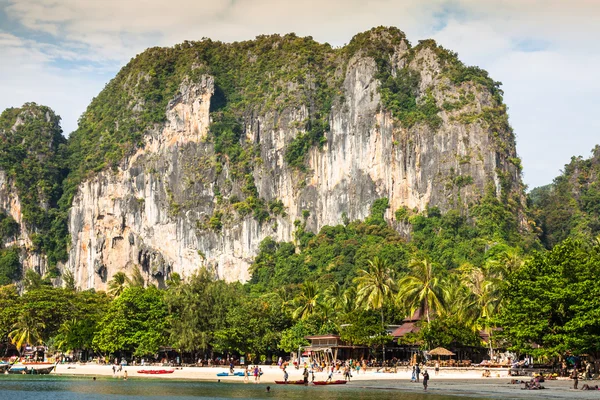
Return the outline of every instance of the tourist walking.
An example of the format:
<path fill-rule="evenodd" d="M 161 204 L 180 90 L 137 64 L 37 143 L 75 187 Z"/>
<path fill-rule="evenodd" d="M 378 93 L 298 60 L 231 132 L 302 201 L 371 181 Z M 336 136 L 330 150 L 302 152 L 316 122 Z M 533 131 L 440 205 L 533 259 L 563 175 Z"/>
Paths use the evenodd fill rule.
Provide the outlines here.
<path fill-rule="evenodd" d="M 351 371 L 350 367 L 346 366 L 344 370 L 344 374 L 345 378 L 346 381 L 350 381 L 351 375 Z"/>
<path fill-rule="evenodd" d="M 416 382 L 419 383 L 420 381 L 420 374 L 421 372 L 419 364 L 417 364 L 416 367 Z"/>
<path fill-rule="evenodd" d="M 416 366 L 413 365 L 411 378 L 411 382 L 416 382 Z"/>
<path fill-rule="evenodd" d="M 571 379 L 573 379 L 573 389 L 578 389 L 578 371 L 576 367 L 575 367 L 571 375 Z"/>
<path fill-rule="evenodd" d="M 429 377 L 427 370 L 424 370 L 423 375 L 423 382 L 424 390 L 426 391 L 427 389 Z"/>

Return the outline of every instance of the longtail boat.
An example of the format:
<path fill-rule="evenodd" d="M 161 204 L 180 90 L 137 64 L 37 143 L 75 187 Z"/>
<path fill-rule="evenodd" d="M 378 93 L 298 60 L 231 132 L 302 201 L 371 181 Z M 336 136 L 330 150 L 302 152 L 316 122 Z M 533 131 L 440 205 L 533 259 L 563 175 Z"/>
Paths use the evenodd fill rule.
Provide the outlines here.
<path fill-rule="evenodd" d="M 138 373 L 143 374 L 169 374 L 174 372 L 174 370 L 167 370 L 163 369 L 161 370 L 141 370 L 137 371 Z"/>
<path fill-rule="evenodd" d="M 345 384 L 348 382 L 344 380 L 337 380 L 335 381 L 316 381 L 312 383 L 315 385 L 336 385 Z"/>

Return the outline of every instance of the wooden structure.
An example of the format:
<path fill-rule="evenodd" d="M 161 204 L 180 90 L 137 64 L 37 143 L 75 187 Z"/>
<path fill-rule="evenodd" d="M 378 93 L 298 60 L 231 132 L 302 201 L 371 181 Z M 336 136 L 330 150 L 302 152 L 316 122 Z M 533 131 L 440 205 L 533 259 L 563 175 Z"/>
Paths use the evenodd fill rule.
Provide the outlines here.
<path fill-rule="evenodd" d="M 340 335 L 317 335 L 304 337 L 311 342 L 310 346 L 305 346 L 303 349 L 303 355 L 308 356 L 318 363 L 323 363 L 331 365 L 335 360 L 358 359 L 365 358 L 368 354 L 368 348 L 365 346 L 355 346 L 341 340 Z"/>

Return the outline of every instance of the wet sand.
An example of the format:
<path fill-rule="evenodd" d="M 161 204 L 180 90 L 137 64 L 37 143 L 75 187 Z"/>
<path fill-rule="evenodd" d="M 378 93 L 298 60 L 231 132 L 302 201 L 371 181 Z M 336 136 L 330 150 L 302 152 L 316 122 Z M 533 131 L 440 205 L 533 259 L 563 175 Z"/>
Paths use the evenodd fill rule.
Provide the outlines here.
<path fill-rule="evenodd" d="M 507 398 L 538 398 L 561 399 L 567 398 L 600 399 L 600 391 L 571 390 L 572 380 L 562 379 L 541 383 L 548 389 L 540 390 L 521 390 L 522 384 L 509 384 L 511 379 L 529 380 L 529 377 L 509 377 L 506 369 L 491 370 L 492 378 L 482 378 L 482 369 L 442 369 L 437 377 L 433 370 L 429 369 L 430 375 L 428 394 L 452 395 L 464 397 Z M 243 383 L 244 378 L 235 376 L 217 377 L 218 372 L 228 372 L 228 367 L 205 367 L 201 368 L 187 367 L 175 369 L 172 374 L 150 375 L 140 374 L 136 371 L 147 369 L 171 369 L 166 367 L 136 366 L 126 366 L 114 379 L 122 379 L 125 370 L 129 378 L 168 379 L 236 382 Z M 383 390 L 404 391 L 416 393 L 423 392 L 422 383 L 410 383 L 411 371 L 403 367 L 395 373 L 378 373 L 370 370 L 359 374 L 354 373 L 350 385 L 373 390 Z M 85 365 L 71 364 L 58 365 L 54 374 L 69 376 L 113 376 L 112 366 L 89 364 Z M 283 372 L 276 366 L 261 366 L 263 373 L 260 384 L 273 384 L 275 380 L 283 380 Z M 289 380 L 302 380 L 302 370 L 288 368 Z M 326 380 L 327 372 L 315 373 L 315 380 Z M 579 381 L 580 388 L 586 383 L 593 385 L 600 384 L 600 381 Z M 343 379 L 342 373 L 335 374 L 334 379 Z M 250 384 L 254 384 L 254 376 L 249 376 Z M 243 371 L 238 366 L 235 371 Z"/>

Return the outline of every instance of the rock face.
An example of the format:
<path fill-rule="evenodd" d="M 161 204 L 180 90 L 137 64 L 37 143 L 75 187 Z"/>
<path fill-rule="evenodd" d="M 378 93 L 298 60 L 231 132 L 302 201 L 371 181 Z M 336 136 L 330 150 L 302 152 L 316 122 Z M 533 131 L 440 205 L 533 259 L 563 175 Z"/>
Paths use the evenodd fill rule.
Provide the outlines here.
<path fill-rule="evenodd" d="M 59 123 L 60 119 L 49 108 L 32 103 L 28 103 L 19 108 L 6 109 L 0 116 L 0 214 L 10 217 L 17 225 L 16 233 L 0 242 L 0 248 L 16 247 L 20 249 L 22 269 L 32 269 L 43 275 L 48 271 L 48 260 L 43 250 L 44 238 L 38 239 L 47 232 L 48 211 L 56 205 L 57 199 L 60 195 L 60 185 L 63 175 L 60 165 L 62 164 L 61 151 L 65 142 Z"/>
<path fill-rule="evenodd" d="M 492 94 L 469 81 L 456 84 L 440 73 L 439 61 L 434 51 L 424 46 L 407 57 L 408 47 L 404 41 L 391 54 L 395 69 L 408 68 L 420 74 L 419 96 L 432 95 L 439 108 L 440 126 L 435 129 L 421 122 L 404 128 L 382 104 L 376 61 L 367 54 L 359 52 L 351 57 L 341 79 L 341 95 L 337 96 L 328 116 L 329 127 L 323 147 L 313 146 L 308 154 L 304 172 L 285 163 L 285 151 L 291 141 L 303 132 L 304 121 L 309 117 L 309 108 L 304 104 L 252 115 L 245 120 L 243 143 L 258 145 L 260 162 L 253 165 L 252 173 L 259 196 L 267 202 L 280 199 L 286 211 L 261 223 L 251 215 L 240 216 L 233 211 L 216 230 L 202 222 L 211 218 L 222 205 L 222 188 L 226 188 L 225 198 L 240 193 L 239 183 L 232 179 L 228 164 L 221 170 L 214 166 L 215 144 L 210 140 L 211 102 L 215 95 L 215 78 L 207 73 L 195 82 L 183 78 L 176 95 L 165 109 L 167 122 L 145 133 L 143 146 L 120 163 L 116 170 L 105 170 L 82 182 L 78 187 L 69 216 L 69 230 L 72 240 L 66 268 L 71 269 L 80 288 L 105 289 L 112 276 L 121 271 L 129 273 L 138 265 L 149 282 L 161 284 L 173 272 L 188 276 L 204 265 L 218 277 L 229 281 L 249 279 L 249 268 L 262 240 L 269 236 L 281 241 L 293 241 L 296 221 L 304 221 L 308 230 L 316 231 L 325 225 L 339 224 L 344 219 L 365 219 L 375 199 L 386 197 L 391 205 L 385 219 L 394 221 L 394 211 L 402 207 L 421 212 L 429 206 L 437 206 L 443 211 L 476 203 L 491 184 L 499 197 L 504 189 L 519 201 L 522 190 L 513 137 L 504 138 L 479 115 L 493 105 Z M 458 102 L 469 97 L 460 107 L 441 106 Z"/>

